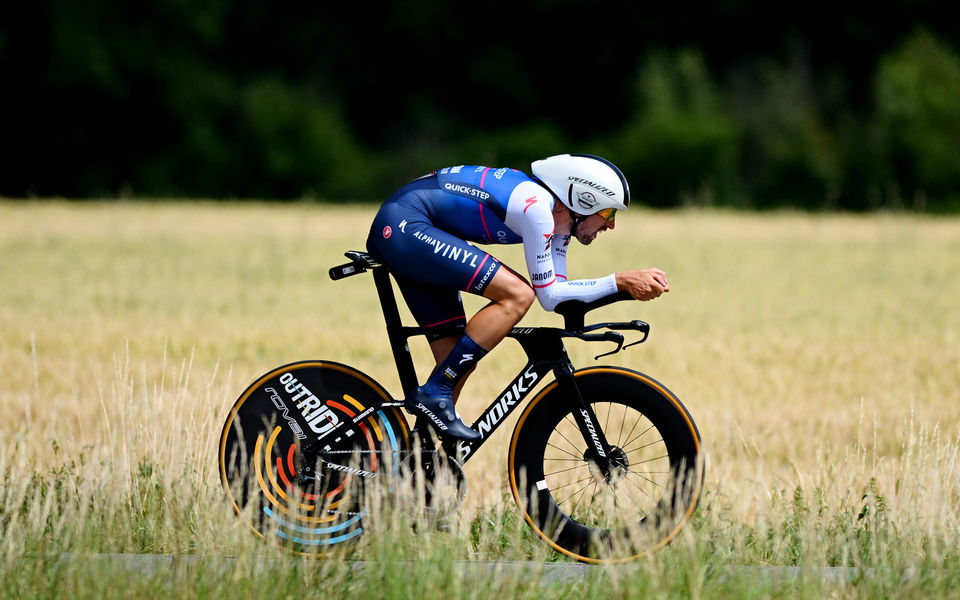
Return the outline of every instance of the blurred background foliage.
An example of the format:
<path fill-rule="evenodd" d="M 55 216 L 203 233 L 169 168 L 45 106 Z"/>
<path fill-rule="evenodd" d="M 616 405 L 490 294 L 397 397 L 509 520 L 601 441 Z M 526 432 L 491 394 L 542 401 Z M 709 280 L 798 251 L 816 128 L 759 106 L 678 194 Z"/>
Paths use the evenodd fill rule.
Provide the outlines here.
<path fill-rule="evenodd" d="M 808 209 L 960 211 L 960 20 L 947 2 L 901 0 L 852 8 L 817 2 L 786 8 L 752 0 L 722 0 L 714 3 L 543 0 L 515 3 L 492 0 L 481 4 L 401 0 L 380 4 L 235 0 L 5 0 L 0 6 L 1 127 L 0 195 L 15 197 L 190 197 L 372 201 L 420 173 L 453 163 L 527 168 L 531 160 L 558 152 L 593 152 L 609 157 L 626 171 L 637 200 L 651 206 L 709 205 L 759 209 L 781 207 Z"/>

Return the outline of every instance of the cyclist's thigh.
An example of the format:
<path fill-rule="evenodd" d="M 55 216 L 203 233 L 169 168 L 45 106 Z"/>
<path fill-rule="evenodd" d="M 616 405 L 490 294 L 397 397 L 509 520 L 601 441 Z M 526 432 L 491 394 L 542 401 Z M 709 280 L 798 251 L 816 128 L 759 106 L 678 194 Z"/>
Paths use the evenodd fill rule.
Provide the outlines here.
<path fill-rule="evenodd" d="M 375 219 L 368 242 L 368 248 L 391 269 L 394 274 L 440 288 L 449 288 L 482 295 L 500 266 L 500 262 L 493 256 L 456 236 L 434 226 L 424 214 L 405 206 L 399 202 L 392 202 L 384 205 Z"/>
<path fill-rule="evenodd" d="M 496 259 L 459 238 L 433 226 L 425 214 L 399 202 L 388 202 L 380 210 L 372 226 L 367 245 L 369 250 L 377 259 L 390 268 L 407 305 L 420 326 L 446 331 L 448 327 L 463 327 L 466 321 L 460 294 L 460 289 L 483 295 L 501 264 Z M 435 337 L 443 337 L 439 332 Z"/>
<path fill-rule="evenodd" d="M 409 309 L 418 324 L 422 327 L 434 330 L 427 334 L 428 341 L 433 341 L 450 334 L 454 330 L 459 330 L 465 327 L 466 320 L 464 308 L 460 296 L 460 291 L 449 287 L 445 288 L 434 286 L 399 275 L 395 275 L 398 286 Z"/>

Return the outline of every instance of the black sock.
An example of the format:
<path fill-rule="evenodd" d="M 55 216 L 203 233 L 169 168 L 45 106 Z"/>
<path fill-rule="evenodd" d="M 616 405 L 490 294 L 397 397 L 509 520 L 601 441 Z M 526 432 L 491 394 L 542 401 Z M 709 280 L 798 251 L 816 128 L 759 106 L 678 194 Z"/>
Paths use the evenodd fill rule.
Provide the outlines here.
<path fill-rule="evenodd" d="M 442 361 L 438 365 L 421 389 L 426 396 L 438 398 L 442 397 L 451 398 L 457 384 L 463 377 L 487 352 L 468 335 L 464 333 L 449 355 Z"/>

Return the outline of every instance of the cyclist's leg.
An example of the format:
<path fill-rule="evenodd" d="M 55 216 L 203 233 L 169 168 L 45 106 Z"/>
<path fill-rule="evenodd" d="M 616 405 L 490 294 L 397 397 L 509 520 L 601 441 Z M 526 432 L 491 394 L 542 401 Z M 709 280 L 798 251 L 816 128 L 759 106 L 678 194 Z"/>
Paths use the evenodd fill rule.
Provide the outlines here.
<path fill-rule="evenodd" d="M 524 315 L 536 298 L 533 289 L 523 278 L 486 252 L 432 225 L 426 217 L 397 202 L 384 205 L 374 223 L 368 243 L 371 253 L 390 267 L 409 307 L 420 325 L 427 329 L 465 322 L 459 290 L 489 298 L 491 302 L 470 319 L 466 332 L 485 350 L 493 349 Z"/>
<path fill-rule="evenodd" d="M 535 300 L 534 290 L 524 279 L 506 266 L 501 265 L 482 295 L 492 301 L 467 321 L 460 298 L 459 292 L 422 283 L 403 276 L 397 276 L 398 285 L 409 308 L 421 326 L 444 331 L 454 326 L 455 333 L 447 334 L 427 335 L 433 356 L 438 365 L 447 358 L 461 339 L 466 320 L 465 332 L 487 352 L 493 349 L 522 318 Z M 474 369 L 470 368 L 457 383 L 452 394 L 455 404 L 466 380 Z"/>
<path fill-rule="evenodd" d="M 471 439 L 479 435 L 469 429 L 453 411 L 453 399 L 465 376 L 482 357 L 500 341 L 523 316 L 534 298 L 533 290 L 519 276 L 502 266 L 494 257 L 459 238 L 432 225 L 426 216 L 398 203 L 387 203 L 381 210 L 371 230 L 367 247 L 393 271 L 406 301 L 419 324 L 428 328 L 464 319 L 458 290 L 485 296 L 492 301 L 467 323 L 467 331 L 451 344 L 449 339 L 436 345 L 435 355 L 443 357 L 434 372 L 407 404 L 422 411 L 433 422 L 439 422 L 437 415 L 449 426 L 448 434 Z M 480 341 L 473 338 L 471 332 L 479 337 Z"/>
<path fill-rule="evenodd" d="M 405 302 L 419 325 L 428 329 L 427 339 L 436 364 L 438 365 L 450 354 L 465 331 L 466 318 L 459 292 L 455 290 L 435 287 L 394 274 Z M 464 384 L 462 380 L 455 388 L 452 396 L 455 404 L 459 396 L 460 390 Z"/>
<path fill-rule="evenodd" d="M 475 314 L 466 324 L 466 332 L 487 351 L 491 351 L 522 318 L 535 300 L 535 293 L 532 287 L 517 273 L 505 265 L 501 266 L 483 295 L 492 301 Z M 450 335 L 431 340 L 430 346 L 437 365 L 449 355 L 459 339 L 460 335 Z M 460 389 L 475 369 L 471 369 L 459 381 L 453 393 L 454 403 L 459 397 Z M 462 303 L 460 309 L 462 315 Z"/>
<path fill-rule="evenodd" d="M 436 339 L 429 344 L 437 366 L 451 353 L 459 340 L 461 336 L 451 335 Z M 461 391 L 466 381 L 476 369 L 475 365 L 465 373 L 455 387 L 452 393 L 452 398 L 455 405 L 458 402 Z"/>
<path fill-rule="evenodd" d="M 536 297 L 533 289 L 520 275 L 505 267 L 498 270 L 490 284 L 482 295 L 492 301 L 475 314 L 467 323 L 466 332 L 482 346 L 489 351 L 498 344 L 523 317 L 532 305 Z"/>
<path fill-rule="evenodd" d="M 493 349 L 520 320 L 531 306 L 535 297 L 533 289 L 520 278 L 507 269 L 501 268 L 484 294 L 491 302 L 475 314 L 467 323 L 465 332 L 488 352 Z M 451 353 L 459 340 L 459 336 L 452 335 L 435 340 L 430 344 L 433 355 L 438 365 Z M 458 401 L 461 389 L 474 370 L 475 366 L 462 375 L 455 387 L 452 395 L 454 403 Z"/>

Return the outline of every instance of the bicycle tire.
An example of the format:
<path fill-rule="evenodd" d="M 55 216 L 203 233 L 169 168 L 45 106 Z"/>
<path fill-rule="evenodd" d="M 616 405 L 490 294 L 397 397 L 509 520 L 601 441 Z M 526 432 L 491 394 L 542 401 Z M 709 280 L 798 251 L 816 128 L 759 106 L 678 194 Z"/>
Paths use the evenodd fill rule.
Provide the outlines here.
<path fill-rule="evenodd" d="M 396 407 L 381 404 L 393 401 L 388 392 L 370 377 L 352 367 L 329 361 L 303 361 L 279 366 L 256 379 L 238 398 L 224 422 L 219 445 L 219 466 L 222 483 L 237 515 L 244 519 L 258 537 L 297 554 L 323 556 L 356 540 L 364 531 L 365 514 L 360 502 L 365 482 L 387 472 L 398 474 L 401 456 L 410 450 L 410 432 L 405 418 Z M 318 440 L 330 450 L 331 443 L 348 460 L 333 462 L 328 454 L 319 464 L 306 465 L 303 450 Z M 316 476 L 306 479 L 303 474 L 311 472 Z"/>
<path fill-rule="evenodd" d="M 630 561 L 660 549 L 672 540 L 694 513 L 700 495 L 704 475 L 699 432 L 687 409 L 666 387 L 643 373 L 617 367 L 590 367 L 573 373 L 584 401 L 591 404 L 610 447 L 615 466 L 606 474 L 587 458 L 592 453 L 572 417 L 577 401 L 555 381 L 542 390 L 522 412 L 513 434 L 508 455 L 510 485 L 515 500 L 529 526 L 554 549 L 577 560 L 590 563 Z"/>

